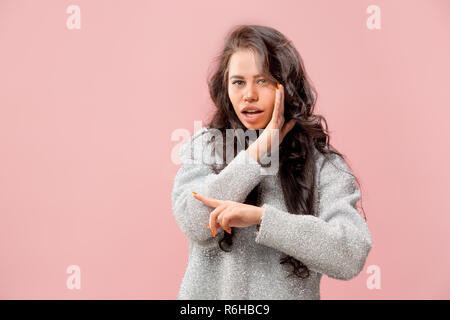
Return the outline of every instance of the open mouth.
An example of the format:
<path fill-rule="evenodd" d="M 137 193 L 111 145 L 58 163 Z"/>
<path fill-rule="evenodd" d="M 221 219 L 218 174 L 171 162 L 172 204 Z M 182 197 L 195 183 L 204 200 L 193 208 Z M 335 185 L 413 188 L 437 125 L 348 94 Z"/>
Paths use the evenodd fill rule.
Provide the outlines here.
<path fill-rule="evenodd" d="M 243 113 L 250 116 L 253 115 L 258 114 L 264 112 L 262 111 L 244 111 Z"/>
<path fill-rule="evenodd" d="M 254 122 L 259 121 L 262 116 L 263 112 L 264 111 L 258 111 L 254 110 L 256 111 L 243 111 L 242 114 L 245 121 L 250 122 Z"/>

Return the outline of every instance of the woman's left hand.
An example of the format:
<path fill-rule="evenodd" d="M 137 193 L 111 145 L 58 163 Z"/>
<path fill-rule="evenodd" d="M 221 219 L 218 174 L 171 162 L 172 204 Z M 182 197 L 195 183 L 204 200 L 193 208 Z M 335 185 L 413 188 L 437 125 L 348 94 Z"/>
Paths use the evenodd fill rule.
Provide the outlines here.
<path fill-rule="evenodd" d="M 220 227 L 231 234 L 229 227 L 246 227 L 260 223 L 264 209 L 260 207 L 227 200 L 226 201 L 209 198 L 198 194 L 194 194 L 194 197 L 198 200 L 211 207 L 216 207 L 211 213 L 210 216 L 209 226 L 214 237 Z"/>

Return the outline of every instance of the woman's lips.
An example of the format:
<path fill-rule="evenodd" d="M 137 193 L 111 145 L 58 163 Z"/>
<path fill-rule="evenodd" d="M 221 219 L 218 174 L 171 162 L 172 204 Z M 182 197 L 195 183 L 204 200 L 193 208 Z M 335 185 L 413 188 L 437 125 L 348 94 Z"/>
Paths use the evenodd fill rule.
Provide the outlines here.
<path fill-rule="evenodd" d="M 260 111 L 262 112 L 255 113 L 257 112 L 251 113 L 242 112 L 243 117 L 245 121 L 250 122 L 250 123 L 259 121 L 262 116 L 264 112 L 265 111 Z"/>

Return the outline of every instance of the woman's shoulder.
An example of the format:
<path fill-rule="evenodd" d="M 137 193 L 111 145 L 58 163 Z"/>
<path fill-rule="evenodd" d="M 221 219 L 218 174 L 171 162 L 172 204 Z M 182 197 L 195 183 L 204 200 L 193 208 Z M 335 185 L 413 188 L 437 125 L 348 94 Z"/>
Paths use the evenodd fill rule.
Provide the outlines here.
<path fill-rule="evenodd" d="M 342 172 L 343 171 L 352 174 L 351 170 L 347 163 L 346 159 L 342 156 L 334 152 L 338 151 L 331 146 L 325 146 L 322 148 L 326 151 L 322 152 L 314 145 L 314 156 L 316 163 L 317 168 L 321 174 L 329 174 L 338 171 Z"/>
<path fill-rule="evenodd" d="M 203 127 L 194 132 L 194 134 L 184 141 L 181 145 L 179 151 L 179 155 L 183 162 L 185 162 L 188 160 L 194 160 L 203 159 L 207 148 L 208 142 L 211 136 L 210 130 L 206 127 Z"/>

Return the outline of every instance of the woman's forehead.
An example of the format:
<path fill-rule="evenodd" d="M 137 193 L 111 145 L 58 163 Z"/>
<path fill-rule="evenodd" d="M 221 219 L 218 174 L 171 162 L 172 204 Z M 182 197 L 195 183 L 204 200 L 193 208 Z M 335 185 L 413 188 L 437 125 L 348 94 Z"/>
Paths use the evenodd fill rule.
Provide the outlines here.
<path fill-rule="evenodd" d="M 262 64 L 259 55 L 250 50 L 239 50 L 232 55 L 229 64 L 230 70 L 234 70 L 256 75 L 264 72 L 263 71 Z"/>

